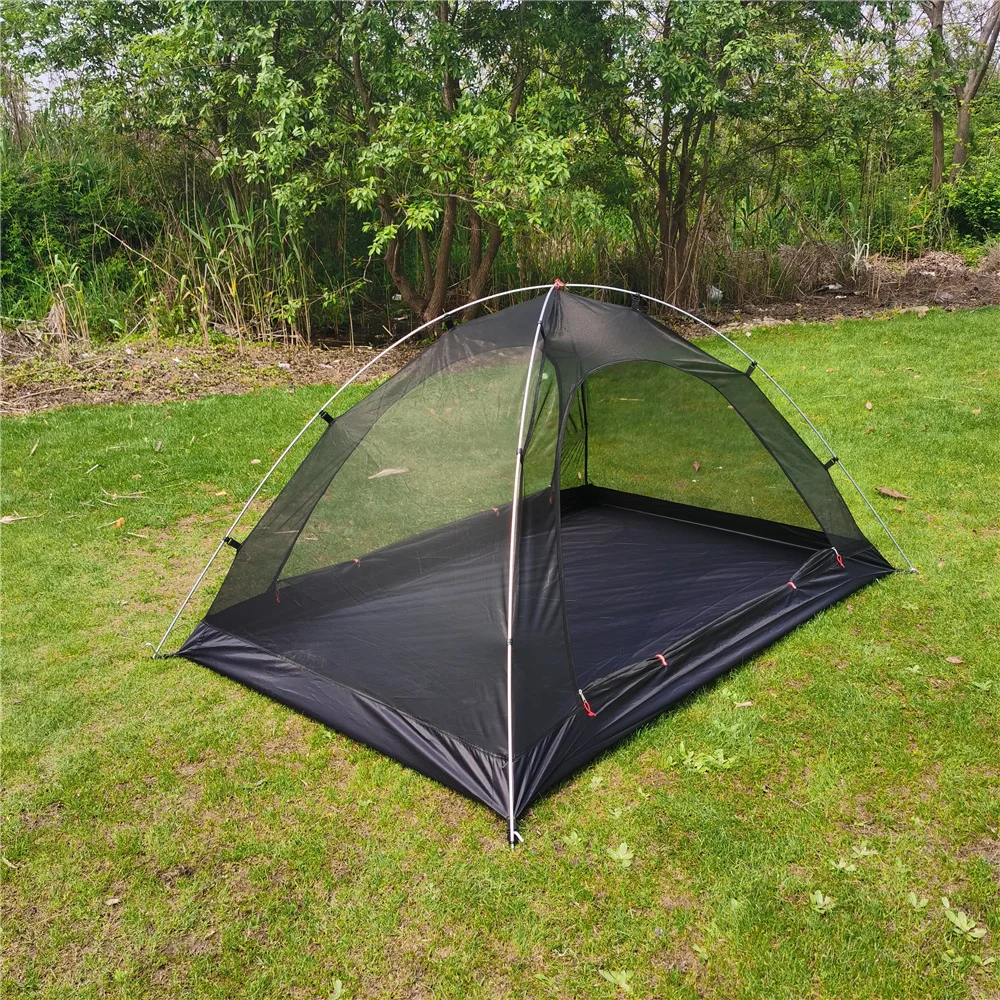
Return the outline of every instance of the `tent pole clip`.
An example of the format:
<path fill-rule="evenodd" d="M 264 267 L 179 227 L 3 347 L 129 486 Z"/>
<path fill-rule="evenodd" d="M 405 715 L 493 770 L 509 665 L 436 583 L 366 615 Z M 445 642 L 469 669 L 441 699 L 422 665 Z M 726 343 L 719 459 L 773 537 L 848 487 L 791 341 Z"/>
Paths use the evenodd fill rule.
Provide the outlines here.
<path fill-rule="evenodd" d="M 749 366 L 744 373 L 748 377 L 752 376 L 753 373 L 758 366 L 757 360 L 752 360 Z"/>
<path fill-rule="evenodd" d="M 227 535 L 223 540 L 224 544 L 228 545 L 238 552 L 242 545 L 242 544 L 231 537 Z"/>
<path fill-rule="evenodd" d="M 834 454 L 829 460 L 824 463 L 824 468 L 827 470 L 831 469 L 834 465 L 839 463 L 839 458 Z"/>
<path fill-rule="evenodd" d="M 328 424 L 334 424 L 335 418 L 324 409 L 319 411 L 319 416 Z"/>

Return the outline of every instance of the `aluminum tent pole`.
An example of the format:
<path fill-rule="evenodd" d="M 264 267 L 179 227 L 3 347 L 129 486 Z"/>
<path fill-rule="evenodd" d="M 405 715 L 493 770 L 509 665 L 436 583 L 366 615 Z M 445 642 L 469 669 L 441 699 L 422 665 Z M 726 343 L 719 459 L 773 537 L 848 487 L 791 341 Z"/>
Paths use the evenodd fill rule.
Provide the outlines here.
<path fill-rule="evenodd" d="M 914 573 L 918 571 L 878 512 L 840 459 L 837 454 L 813 422 L 788 393 L 750 354 L 719 330 L 697 316 L 675 305 L 658 298 L 615 286 L 596 285 L 580 283 L 566 284 L 566 288 L 584 288 L 616 292 L 640 298 L 663 306 L 696 322 L 729 344 L 750 361 L 754 367 L 773 385 L 804 420 L 843 472 L 907 565 L 909 572 Z"/>
<path fill-rule="evenodd" d="M 508 822 L 508 840 L 512 848 L 521 837 L 516 828 L 514 784 L 513 705 L 513 653 L 514 609 L 519 501 L 523 474 L 525 427 L 535 354 L 541 334 L 543 322 L 552 293 L 564 284 L 557 281 L 550 286 L 543 302 L 531 347 L 520 416 L 515 464 L 508 569 L 506 647 L 507 748 Z"/>
<path fill-rule="evenodd" d="M 343 391 L 366 371 L 398 346 L 422 331 L 457 313 L 500 297 L 533 291 L 552 290 L 550 285 L 535 285 L 491 294 L 451 310 L 417 327 L 395 341 L 364 365 L 337 389 L 300 430 L 270 468 L 258 484 L 226 532 L 223 538 L 189 591 L 160 641 L 154 650 L 153 656 L 157 657 L 184 610 L 200 585 L 217 557 L 249 508 L 271 476 L 308 429 Z"/>

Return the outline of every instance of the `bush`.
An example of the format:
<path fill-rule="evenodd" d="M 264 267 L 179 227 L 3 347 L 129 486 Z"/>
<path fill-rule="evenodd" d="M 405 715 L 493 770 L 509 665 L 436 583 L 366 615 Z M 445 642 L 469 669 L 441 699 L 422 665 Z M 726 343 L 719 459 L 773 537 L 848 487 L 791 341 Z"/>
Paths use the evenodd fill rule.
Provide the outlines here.
<path fill-rule="evenodd" d="M 955 187 L 951 203 L 952 212 L 956 225 L 963 234 L 981 237 L 1000 234 L 1000 167 L 993 167 L 974 174 L 963 175 Z"/>
<path fill-rule="evenodd" d="M 162 217 L 143 203 L 143 197 L 125 186 L 121 162 L 95 154 L 80 155 L 61 147 L 33 146 L 23 152 L 5 144 L 0 154 L 4 182 L 0 194 L 0 225 L 2 229 L 2 253 L 0 257 L 0 287 L 3 295 L 0 310 L 4 315 L 30 317 L 47 307 L 49 276 L 56 260 L 64 267 L 76 268 L 85 281 L 101 266 L 126 253 L 123 243 L 137 248 L 147 244 L 162 228 Z"/>

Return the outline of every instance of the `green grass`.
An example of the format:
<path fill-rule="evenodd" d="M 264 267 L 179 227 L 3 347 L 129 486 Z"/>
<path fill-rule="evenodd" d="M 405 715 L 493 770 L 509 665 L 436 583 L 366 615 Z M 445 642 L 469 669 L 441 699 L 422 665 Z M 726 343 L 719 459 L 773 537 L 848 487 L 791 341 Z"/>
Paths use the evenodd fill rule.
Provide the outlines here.
<path fill-rule="evenodd" d="M 1000 557 L 1000 310 L 758 330 L 741 341 L 799 400 L 864 485 L 922 573 L 897 575 L 819 616 L 756 659 L 629 739 L 533 808 L 522 824 L 526 844 L 511 852 L 497 817 L 396 764 L 204 669 L 179 660 L 152 661 L 148 651 L 257 476 L 326 393 L 320 388 L 152 406 L 80 407 L 3 422 L 4 512 L 30 516 L 3 528 L 4 862 L 5 997 L 333 997 L 348 997 L 622 997 L 615 976 L 640 997 L 996 997 L 995 935 L 1000 933 Z M 940 898 L 990 930 L 981 940 L 954 932 Z M 891 487 L 912 499 L 875 498 L 875 486 Z"/>

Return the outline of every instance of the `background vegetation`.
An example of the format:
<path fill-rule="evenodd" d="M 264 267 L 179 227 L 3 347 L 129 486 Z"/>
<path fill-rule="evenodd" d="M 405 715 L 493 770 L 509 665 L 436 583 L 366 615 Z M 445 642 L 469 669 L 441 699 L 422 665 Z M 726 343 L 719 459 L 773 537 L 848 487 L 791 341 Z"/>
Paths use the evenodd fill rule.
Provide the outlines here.
<path fill-rule="evenodd" d="M 10 0 L 2 6 L 2 312 L 8 322 L 41 321 L 65 338 L 120 338 L 134 335 L 312 340 L 317 334 L 378 336 L 402 317 L 430 317 L 492 289 L 564 277 L 628 285 L 683 303 L 762 301 L 821 284 L 862 282 L 874 255 L 909 259 L 928 248 L 957 250 L 974 262 L 1000 233 L 1000 87 L 994 75 L 1000 1 L 978 0 L 873 3 L 557 2 L 258 0 L 242 3 Z"/>

